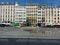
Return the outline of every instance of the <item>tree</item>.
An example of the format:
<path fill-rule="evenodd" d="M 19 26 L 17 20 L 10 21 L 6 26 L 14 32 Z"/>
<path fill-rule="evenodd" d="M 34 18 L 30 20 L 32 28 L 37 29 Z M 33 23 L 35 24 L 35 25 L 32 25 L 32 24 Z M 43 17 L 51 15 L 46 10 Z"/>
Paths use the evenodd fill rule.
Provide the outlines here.
<path fill-rule="evenodd" d="M 26 26 L 31 26 L 31 22 L 29 20 L 31 19 L 27 18 L 26 21 Z"/>

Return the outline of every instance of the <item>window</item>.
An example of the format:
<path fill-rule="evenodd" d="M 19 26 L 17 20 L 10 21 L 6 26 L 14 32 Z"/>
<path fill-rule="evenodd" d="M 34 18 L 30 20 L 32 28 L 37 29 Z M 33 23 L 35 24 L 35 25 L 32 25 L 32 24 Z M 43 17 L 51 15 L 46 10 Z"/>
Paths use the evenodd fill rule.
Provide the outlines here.
<path fill-rule="evenodd" d="M 47 17 L 49 15 L 50 17 L 50 14 L 46 14 Z"/>
<path fill-rule="evenodd" d="M 57 19 L 55 18 L 54 18 L 55 20 Z"/>
<path fill-rule="evenodd" d="M 42 16 L 45 16 L 43 13 Z"/>
<path fill-rule="evenodd" d="M 58 22 L 59 24 L 59 21 Z"/>
<path fill-rule="evenodd" d="M 37 19 L 42 19 L 40 17 Z"/>
<path fill-rule="evenodd" d="M 50 23 L 50 20 L 49 21 Z"/>
<path fill-rule="evenodd" d="M 50 20 L 50 17 L 49 18 Z"/>
<path fill-rule="evenodd" d="M 52 21 L 53 23 L 53 20 Z"/>
<path fill-rule="evenodd" d="M 41 14 L 38 14 L 38 16 L 41 16 Z"/>
<path fill-rule="evenodd" d="M 4 18 L 4 15 L 3 16 Z"/>
<path fill-rule="evenodd" d="M 42 13 L 45 13 L 43 10 Z"/>
<path fill-rule="evenodd" d="M 55 12 L 56 14 L 56 11 Z"/>
<path fill-rule="evenodd" d="M 4 19 L 3 20 L 4 22 Z"/>
<path fill-rule="evenodd" d="M 55 15 L 56 17 L 56 14 Z"/>
<path fill-rule="evenodd" d="M 9 22 L 9 19 L 8 20 Z"/>
<path fill-rule="evenodd" d="M 59 17 L 59 14 L 58 15 Z"/>
<path fill-rule="evenodd" d="M 58 12 L 59 14 L 59 11 Z"/>
<path fill-rule="evenodd" d="M 19 15 L 19 17 L 22 17 L 22 15 Z"/>
<path fill-rule="evenodd" d="M 22 14 L 22 12 L 19 13 Z"/>
<path fill-rule="evenodd" d="M 40 13 L 41 13 L 41 11 L 37 12 Z"/>
<path fill-rule="evenodd" d="M 11 10 L 12 12 L 12 9 Z"/>
<path fill-rule="evenodd" d="M 53 22 L 56 23 L 56 21 Z"/>
<path fill-rule="evenodd" d="M 23 21 L 18 21 L 21 22 Z"/>
<path fill-rule="evenodd" d="M 59 16 L 58 19 L 59 21 Z"/>
<path fill-rule="evenodd" d="M 42 21 L 37 21 L 40 22 Z"/>

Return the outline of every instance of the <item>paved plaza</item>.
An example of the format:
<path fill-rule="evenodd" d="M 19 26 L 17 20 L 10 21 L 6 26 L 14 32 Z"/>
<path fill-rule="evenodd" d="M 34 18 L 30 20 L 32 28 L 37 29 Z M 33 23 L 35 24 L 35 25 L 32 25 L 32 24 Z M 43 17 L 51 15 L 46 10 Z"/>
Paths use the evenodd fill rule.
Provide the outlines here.
<path fill-rule="evenodd" d="M 29 27 L 24 27 L 20 28 L 14 27 L 0 27 L 0 38 L 33 38 L 46 39 L 60 39 L 60 28 L 43 28 L 31 27 L 33 28 Z"/>

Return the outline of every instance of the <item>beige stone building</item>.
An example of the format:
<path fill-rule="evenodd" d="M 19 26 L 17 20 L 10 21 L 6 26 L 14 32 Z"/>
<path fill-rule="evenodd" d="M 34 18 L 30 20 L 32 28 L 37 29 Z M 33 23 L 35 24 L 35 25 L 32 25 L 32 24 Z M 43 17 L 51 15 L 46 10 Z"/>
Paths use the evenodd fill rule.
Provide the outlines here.
<path fill-rule="evenodd" d="M 38 14 L 37 19 L 37 23 L 39 23 L 43 25 L 45 25 L 45 21 L 46 9 L 46 5 L 42 5 L 38 7 Z"/>
<path fill-rule="evenodd" d="M 38 10 L 38 14 L 37 23 L 41 23 L 45 25 L 45 26 L 48 25 L 60 25 L 60 7 L 48 6 L 48 7 L 44 5 L 40 6 Z"/>
<path fill-rule="evenodd" d="M 60 25 L 60 7 L 48 7 L 47 9 L 46 7 L 46 11 L 45 20 L 45 24 L 48 25 Z"/>
<path fill-rule="evenodd" d="M 8 3 L 3 3 L 3 1 L 0 5 L 0 22 L 13 22 L 14 20 L 14 12 L 15 4 L 11 3 L 11 4 L 7 2 Z"/>
<path fill-rule="evenodd" d="M 30 3 L 26 4 L 26 9 L 27 19 L 29 19 L 29 23 L 30 21 L 32 25 L 36 25 L 37 24 L 37 20 L 38 10 L 38 5 L 35 3 L 31 3 L 29 4 Z"/>
<path fill-rule="evenodd" d="M 15 7 L 15 15 L 14 13 L 15 17 L 15 22 L 17 22 L 21 24 L 25 22 L 26 22 L 26 7 L 24 6 L 19 6 L 16 2 Z"/>

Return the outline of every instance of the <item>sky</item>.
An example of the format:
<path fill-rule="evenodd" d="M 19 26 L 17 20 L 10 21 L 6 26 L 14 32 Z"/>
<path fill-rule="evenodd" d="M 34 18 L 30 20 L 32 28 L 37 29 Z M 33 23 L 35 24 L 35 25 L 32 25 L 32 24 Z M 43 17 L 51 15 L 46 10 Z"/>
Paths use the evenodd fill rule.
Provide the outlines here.
<path fill-rule="evenodd" d="M 38 1 L 34 0 L 0 0 L 0 4 L 2 2 L 6 3 L 7 2 L 11 3 L 12 2 L 16 3 L 14 2 L 18 2 L 19 5 L 24 5 L 28 2 L 29 3 L 34 3 L 36 2 L 40 5 L 41 4 L 47 4 L 45 5 L 50 6 L 52 4 L 53 5 L 60 6 L 60 0 L 36 0 Z"/>

